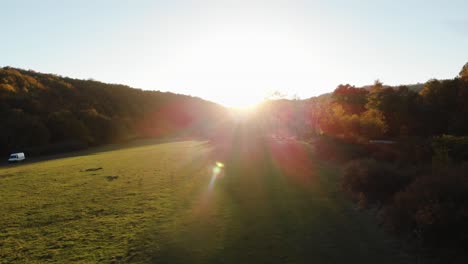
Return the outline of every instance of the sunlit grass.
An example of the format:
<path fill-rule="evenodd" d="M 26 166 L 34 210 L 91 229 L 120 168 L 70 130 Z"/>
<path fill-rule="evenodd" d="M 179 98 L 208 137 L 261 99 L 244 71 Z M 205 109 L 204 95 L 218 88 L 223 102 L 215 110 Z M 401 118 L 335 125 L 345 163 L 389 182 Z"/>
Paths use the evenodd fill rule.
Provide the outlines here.
<path fill-rule="evenodd" d="M 101 149 L 85 155 L 5 168 L 0 170 L 1 201 L 0 214 L 0 263 L 48 262 L 67 263 L 71 262 L 92 263 L 130 262 L 139 263 L 343 263 L 351 261 L 358 263 L 395 263 L 399 261 L 387 239 L 374 223 L 351 208 L 336 187 L 337 168 L 315 161 L 307 145 L 257 141 L 247 142 L 233 140 L 229 153 L 224 156 L 217 147 L 204 142 L 181 142 L 138 146 L 121 149 Z M 286 151 L 290 158 L 301 157 L 312 164 L 310 173 L 306 174 L 304 168 L 297 172 L 289 167 L 299 165 L 285 156 L 272 155 L 273 151 Z M 308 181 L 302 177 L 312 177 Z"/>

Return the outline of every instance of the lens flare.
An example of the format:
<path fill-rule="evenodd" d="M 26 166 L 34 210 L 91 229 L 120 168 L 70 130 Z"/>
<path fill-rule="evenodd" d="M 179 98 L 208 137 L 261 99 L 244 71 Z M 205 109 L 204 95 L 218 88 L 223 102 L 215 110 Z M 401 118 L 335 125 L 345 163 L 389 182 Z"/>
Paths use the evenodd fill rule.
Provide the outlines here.
<path fill-rule="evenodd" d="M 217 175 L 216 176 L 220 174 L 221 170 L 221 168 L 216 166 L 216 167 L 213 168 L 213 175 Z"/>
<path fill-rule="evenodd" d="M 220 162 L 216 162 L 215 164 L 216 164 L 212 169 L 212 175 L 208 188 L 210 190 L 212 189 L 216 180 L 221 174 L 223 170 L 224 166 L 224 164 Z"/>

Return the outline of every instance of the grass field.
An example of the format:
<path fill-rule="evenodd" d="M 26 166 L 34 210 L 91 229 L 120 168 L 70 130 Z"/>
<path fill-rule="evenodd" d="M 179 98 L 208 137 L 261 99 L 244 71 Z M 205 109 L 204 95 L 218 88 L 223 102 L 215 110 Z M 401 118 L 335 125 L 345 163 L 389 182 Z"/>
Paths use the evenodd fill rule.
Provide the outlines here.
<path fill-rule="evenodd" d="M 192 141 L 152 144 L 129 145 L 123 148 L 103 148 L 71 157 L 0 168 L 0 263 L 41 263 L 46 262 L 69 263 L 339 263 L 403 263 L 404 258 L 395 246 L 367 215 L 353 209 L 339 191 L 337 185 L 340 169 L 330 164 L 319 163 L 308 145 L 292 141 L 270 141 L 262 139 L 251 140 L 233 139 L 232 144 L 214 145 L 207 142 Z"/>

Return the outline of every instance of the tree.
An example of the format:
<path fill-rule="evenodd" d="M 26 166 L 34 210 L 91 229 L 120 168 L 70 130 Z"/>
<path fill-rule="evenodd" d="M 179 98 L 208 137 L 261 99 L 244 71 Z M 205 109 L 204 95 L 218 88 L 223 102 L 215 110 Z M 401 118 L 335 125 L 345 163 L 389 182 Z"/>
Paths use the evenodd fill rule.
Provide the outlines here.
<path fill-rule="evenodd" d="M 367 95 L 369 92 L 365 89 L 361 88 L 357 88 L 348 84 L 344 85 L 339 85 L 335 90 L 332 95 L 332 99 L 337 103 L 341 104 L 346 113 L 351 114 L 359 114 L 365 111 L 365 107 L 367 100 Z"/>
<path fill-rule="evenodd" d="M 54 143 L 70 141 L 76 141 L 86 143 L 90 142 L 90 132 L 83 122 L 77 119 L 73 113 L 67 110 L 63 110 L 49 114 L 47 120 L 47 125 L 51 133 L 51 139 Z"/>
<path fill-rule="evenodd" d="M 468 79 L 468 61 L 462 68 L 459 74 L 459 77 L 463 79 Z"/>
<path fill-rule="evenodd" d="M 422 107 L 425 114 L 420 118 L 424 120 L 425 127 L 424 131 L 429 135 L 438 135 L 448 133 L 453 133 L 458 134 L 457 131 L 453 131 L 452 126 L 457 127 L 454 117 L 458 117 L 458 113 L 460 109 L 460 104 L 457 102 L 460 95 L 460 87 L 461 81 L 458 79 L 452 79 L 450 80 L 432 80 L 427 82 L 424 88 L 420 93 L 422 100 Z M 465 120 L 464 118 L 458 120 Z"/>

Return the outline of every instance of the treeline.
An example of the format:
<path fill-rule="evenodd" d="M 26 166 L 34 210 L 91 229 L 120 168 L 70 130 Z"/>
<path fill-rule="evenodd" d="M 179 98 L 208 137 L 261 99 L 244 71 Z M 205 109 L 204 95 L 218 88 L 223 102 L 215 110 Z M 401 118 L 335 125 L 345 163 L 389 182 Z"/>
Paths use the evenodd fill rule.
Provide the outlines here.
<path fill-rule="evenodd" d="M 468 89 L 466 77 L 461 76 L 448 80 L 431 80 L 424 84 L 424 88 L 419 92 L 408 88 L 407 86 L 391 87 L 384 88 L 383 84 L 377 81 L 367 89 L 359 88 L 349 85 L 341 85 L 332 93 L 330 101 L 319 106 L 312 114 L 316 116 L 319 127 L 323 133 L 333 135 L 344 139 L 358 142 L 363 140 L 379 138 L 396 139 L 408 137 L 428 137 L 445 134 L 458 135 L 466 135 L 468 131 L 468 109 L 467 105 L 468 99 Z"/>
<path fill-rule="evenodd" d="M 0 120 L 1 124 L 0 137 L 0 153 L 5 154 L 16 151 L 24 151 L 30 154 L 42 154 L 65 151 L 140 137 L 193 136 L 207 136 L 217 124 L 217 120 L 222 120 L 226 115 L 223 107 L 201 99 L 177 94 L 135 89 L 123 85 L 107 84 L 91 80 L 81 80 L 6 67 L 0 69 Z"/>
<path fill-rule="evenodd" d="M 429 256 L 436 263 L 467 263 L 468 259 L 468 92 L 468 64 L 466 64 L 456 78 L 448 80 L 431 80 L 425 83 L 422 90 L 416 91 L 404 86 L 385 88 L 379 81 L 366 89 L 357 88 L 349 85 L 340 85 L 329 98 L 315 105 L 316 112 L 311 113 L 312 119 L 317 120 L 314 127 L 321 136 L 315 142 L 316 147 L 323 157 L 344 162 L 342 185 L 343 189 L 362 208 L 370 208 L 378 211 L 377 215 L 383 226 L 394 233 L 410 240 L 413 248 Z"/>

